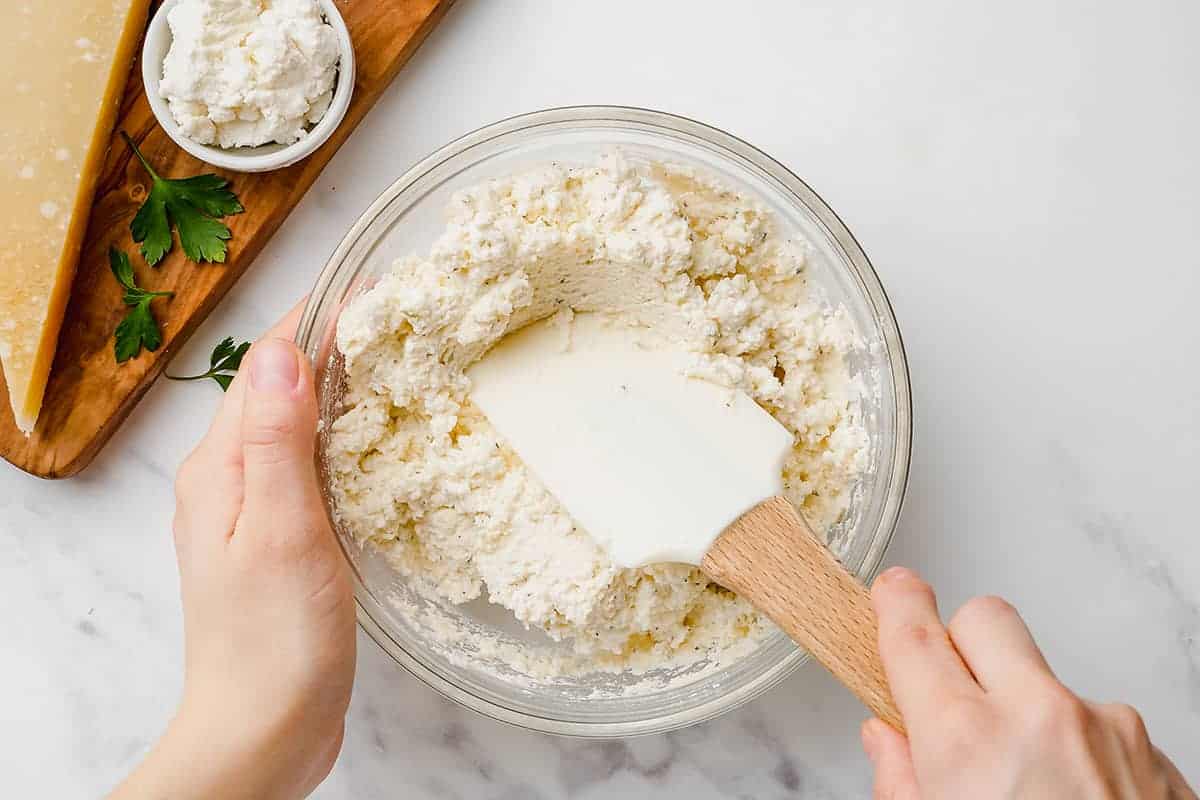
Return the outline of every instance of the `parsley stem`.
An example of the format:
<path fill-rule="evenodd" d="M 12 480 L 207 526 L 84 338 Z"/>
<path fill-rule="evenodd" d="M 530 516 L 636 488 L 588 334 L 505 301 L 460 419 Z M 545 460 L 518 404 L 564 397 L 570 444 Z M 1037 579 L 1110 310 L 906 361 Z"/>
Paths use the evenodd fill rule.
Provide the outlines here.
<path fill-rule="evenodd" d="M 127 144 L 146 170 L 154 180 L 160 180 L 160 176 L 155 171 L 143 156 L 138 148 L 126 131 L 119 131 Z"/>
<path fill-rule="evenodd" d="M 210 367 L 206 372 L 195 375 L 183 376 L 164 374 L 169 379 L 179 381 L 198 381 L 212 378 L 223 390 L 227 392 L 234 379 L 234 375 L 239 369 L 244 356 L 251 346 L 251 342 L 244 342 L 235 346 L 233 337 L 227 337 L 215 346 L 210 359 Z"/>

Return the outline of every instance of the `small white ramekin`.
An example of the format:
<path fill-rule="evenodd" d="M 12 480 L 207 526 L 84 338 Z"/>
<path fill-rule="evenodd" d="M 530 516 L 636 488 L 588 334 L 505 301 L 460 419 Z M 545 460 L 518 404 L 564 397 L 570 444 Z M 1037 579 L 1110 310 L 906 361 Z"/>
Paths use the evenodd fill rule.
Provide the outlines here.
<path fill-rule="evenodd" d="M 172 35 L 167 20 L 168 13 L 180 0 L 164 0 L 149 25 L 143 48 L 143 84 L 150 106 L 159 124 L 176 144 L 191 155 L 209 164 L 235 172 L 252 173 L 265 172 L 289 166 L 309 156 L 328 140 L 347 112 L 354 89 L 356 68 L 354 52 L 348 29 L 333 0 L 318 0 L 326 19 L 336 32 L 340 53 L 337 81 L 331 105 L 319 122 L 303 137 L 291 145 L 269 144 L 256 147 L 225 148 L 197 143 L 183 135 L 159 89 L 165 59 L 172 43 Z"/>

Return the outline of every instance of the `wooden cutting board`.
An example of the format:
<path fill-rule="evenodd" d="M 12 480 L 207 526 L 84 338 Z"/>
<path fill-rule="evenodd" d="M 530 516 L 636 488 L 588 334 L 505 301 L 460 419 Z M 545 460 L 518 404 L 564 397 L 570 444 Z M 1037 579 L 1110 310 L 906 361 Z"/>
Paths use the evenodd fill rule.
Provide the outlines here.
<path fill-rule="evenodd" d="M 28 438 L 17 429 L 7 399 L 7 388 L 0 376 L 0 456 L 24 471 L 43 478 L 69 478 L 87 465 L 172 358 L 252 261 L 454 0 L 336 0 L 356 48 L 357 78 L 350 110 L 330 141 L 309 158 L 289 168 L 261 175 L 230 174 L 201 163 L 178 148 L 157 125 L 143 91 L 140 62 L 134 65 L 100 181 L 36 431 Z M 214 171 L 228 177 L 246 212 L 224 219 L 233 232 L 226 264 L 196 264 L 186 261 L 178 245 L 156 268 L 147 268 L 130 237 L 129 223 L 148 193 L 148 178 L 118 134 L 126 130 L 161 175 L 174 178 Z M 162 347 L 118 366 L 113 355 L 113 332 L 126 311 L 108 263 L 109 246 L 124 249 L 132 258 L 141 287 L 176 292 L 172 300 L 155 302 L 154 310 L 165 334 Z"/>

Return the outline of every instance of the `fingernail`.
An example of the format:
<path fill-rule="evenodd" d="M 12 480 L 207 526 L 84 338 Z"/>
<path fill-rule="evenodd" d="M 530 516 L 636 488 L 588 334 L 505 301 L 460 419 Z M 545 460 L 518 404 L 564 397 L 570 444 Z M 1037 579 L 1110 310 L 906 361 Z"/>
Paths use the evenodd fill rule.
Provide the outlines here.
<path fill-rule="evenodd" d="M 289 393 L 296 389 L 299 379 L 299 367 L 294 346 L 281 339 L 268 339 L 259 343 L 251 353 L 250 375 L 252 389 L 259 391 L 278 393 Z"/>
<path fill-rule="evenodd" d="M 868 758 L 873 762 L 876 760 L 876 753 L 878 738 L 878 734 L 876 726 L 876 720 L 873 718 L 865 721 L 861 728 L 861 737 L 864 750 Z"/>
<path fill-rule="evenodd" d="M 888 582 L 906 580 L 911 579 L 916 577 L 916 573 L 906 567 L 896 566 L 888 569 L 879 575 L 878 580 Z"/>

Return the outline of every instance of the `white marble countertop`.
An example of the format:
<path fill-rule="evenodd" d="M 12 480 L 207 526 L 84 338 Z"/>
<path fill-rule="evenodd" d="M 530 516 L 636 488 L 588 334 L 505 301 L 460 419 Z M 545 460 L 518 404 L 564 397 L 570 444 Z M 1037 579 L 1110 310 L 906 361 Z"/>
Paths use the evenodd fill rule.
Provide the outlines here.
<path fill-rule="evenodd" d="M 917 406 L 915 453 L 907 504 L 888 562 L 912 565 L 932 580 L 948 610 L 977 593 L 1002 593 L 1022 610 L 1062 679 L 1090 698 L 1127 700 L 1142 709 L 1153 737 L 1200 784 L 1200 542 L 1194 509 L 1200 449 L 1200 223 L 1200 6 L 1191 0 L 1152 0 L 1139 4 L 837 0 L 797 3 L 459 1 L 240 283 L 176 360 L 179 371 L 200 364 L 219 337 L 254 337 L 310 287 L 327 253 L 369 202 L 415 159 L 471 128 L 514 113 L 563 104 L 609 102 L 661 108 L 711 122 L 764 148 L 812 183 L 861 239 L 894 303 L 908 348 Z M 49 484 L 0 466 L 0 679 L 3 690 L 0 759 L 12 797 L 98 796 L 134 763 L 168 718 L 181 684 L 181 621 L 170 526 L 172 472 L 203 431 L 220 395 L 215 386 L 158 383 L 90 468 L 73 480 Z M 769 695 L 717 721 L 665 736 L 604 743 L 562 740 L 513 730 L 459 709 L 403 673 L 364 636 L 344 753 L 319 798 L 867 797 L 871 778 L 856 737 L 864 711 L 818 667 L 807 667 Z"/>

